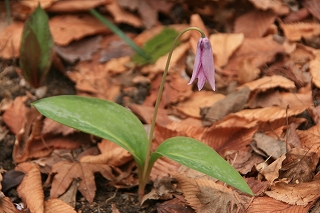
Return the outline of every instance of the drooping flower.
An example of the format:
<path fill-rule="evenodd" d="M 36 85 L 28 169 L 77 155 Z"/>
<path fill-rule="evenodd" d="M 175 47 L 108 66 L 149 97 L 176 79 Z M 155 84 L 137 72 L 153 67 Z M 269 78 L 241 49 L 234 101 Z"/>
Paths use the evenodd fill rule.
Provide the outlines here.
<path fill-rule="evenodd" d="M 191 79 L 189 83 L 188 82 L 189 86 L 195 79 L 196 78 L 198 78 L 198 86 L 199 92 L 203 87 L 207 79 L 209 83 L 213 90 L 215 90 L 215 75 L 214 77 L 215 72 L 214 65 L 212 47 L 210 42 L 208 38 L 206 37 L 204 38 L 200 38 L 197 45 L 194 67 Z"/>

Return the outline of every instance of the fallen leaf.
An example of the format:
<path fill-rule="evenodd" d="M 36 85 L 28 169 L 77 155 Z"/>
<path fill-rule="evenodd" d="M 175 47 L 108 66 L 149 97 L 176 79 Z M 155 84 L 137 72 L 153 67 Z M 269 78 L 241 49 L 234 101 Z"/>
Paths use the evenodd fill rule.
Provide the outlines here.
<path fill-rule="evenodd" d="M 67 1 L 55 1 L 51 6 L 46 9 L 47 11 L 56 13 L 69 12 L 76 12 L 87 11 L 90 9 L 97 7 L 101 5 L 104 5 L 109 3 L 113 1 L 111 0 L 97 0 L 91 1 L 73 0 L 69 0 Z"/>
<path fill-rule="evenodd" d="M 248 0 L 253 3 L 256 8 L 261 9 L 265 11 L 269 9 L 270 9 L 275 12 L 275 13 L 279 15 L 283 15 L 289 13 L 290 10 L 289 9 L 287 5 L 281 0 L 263 0 L 265 1 L 257 0 Z"/>
<path fill-rule="evenodd" d="M 320 179 L 316 179 L 310 182 L 296 184 L 276 183 L 273 187 L 272 185 L 270 191 L 265 192 L 268 196 L 280 201 L 287 203 L 291 205 L 296 205 L 307 206 L 309 202 L 315 201 L 315 200 L 319 198 L 320 194 L 317 190 L 313 190 L 320 186 Z"/>
<path fill-rule="evenodd" d="M 57 198 L 63 194 L 67 190 L 74 178 L 80 178 L 81 180 L 79 187 L 79 190 L 89 203 L 92 203 L 95 196 L 96 188 L 94 177 L 94 172 L 100 172 L 106 179 L 110 180 L 114 179 L 110 166 L 106 164 L 96 164 L 77 162 L 65 161 L 61 161 L 53 165 L 51 173 L 53 176 L 52 186 L 50 192 L 50 198 Z"/>
<path fill-rule="evenodd" d="M 50 199 L 46 201 L 45 202 L 45 213 L 54 213 L 58 212 L 71 213 L 76 213 L 76 211 L 69 205 L 59 199 Z"/>
<path fill-rule="evenodd" d="M 161 203 L 158 205 L 157 206 L 157 212 L 160 213 L 169 213 L 167 212 L 174 213 L 194 213 L 194 210 L 190 207 L 182 196 L 179 196 L 175 195 L 175 198 L 172 199 Z"/>
<path fill-rule="evenodd" d="M 98 142 L 98 147 L 101 153 L 101 154 L 95 156 L 89 155 L 87 155 L 81 158 L 80 161 L 82 163 L 103 164 L 106 164 L 112 166 L 118 167 L 124 164 L 133 159 L 131 154 L 126 150 L 114 143 L 105 139 L 103 139 L 99 144 Z"/>
<path fill-rule="evenodd" d="M 0 57 L 5 59 L 9 59 L 20 56 L 19 55 L 19 50 L 21 42 L 21 37 L 23 29 L 24 24 L 21 22 L 13 22 L 12 24 L 3 29 L 0 33 L 0 49 L 1 49 L 0 53 Z"/>
<path fill-rule="evenodd" d="M 83 61 L 87 61 L 92 59 L 92 54 L 96 52 L 100 48 L 101 36 L 96 36 L 89 38 L 85 38 L 79 41 L 76 41 L 71 43 L 67 46 L 60 46 L 56 45 L 54 48 L 57 54 L 67 62 L 71 64 L 73 64 L 78 60 Z"/>
<path fill-rule="evenodd" d="M 206 213 L 217 212 L 240 212 L 244 211 L 249 203 L 250 199 L 248 196 L 239 194 L 235 191 L 233 191 L 225 186 L 218 184 L 211 180 L 207 180 L 202 178 L 194 180 L 194 179 L 187 178 L 181 175 L 175 175 L 184 194 L 185 198 L 192 208 L 196 210 L 196 212 Z"/>
<path fill-rule="evenodd" d="M 117 1 L 113 1 L 108 4 L 105 5 L 106 10 L 113 16 L 115 23 L 125 23 L 133 26 L 137 28 L 143 27 L 142 26 L 142 21 L 135 15 L 125 10 L 121 7 L 119 5 Z"/>
<path fill-rule="evenodd" d="M 319 141 L 320 135 L 320 124 L 318 124 L 306 130 L 297 130 L 297 133 L 301 141 L 302 146 L 307 148 L 312 152 L 319 153 L 320 147 L 320 139 Z"/>
<path fill-rule="evenodd" d="M 59 1 L 57 0 L 29 0 L 27 1 L 21 1 L 21 4 L 23 4 L 31 8 L 31 9 L 35 9 L 38 5 L 39 3 L 40 5 L 43 9 L 50 7 L 55 1 Z"/>
<path fill-rule="evenodd" d="M 262 91 L 266 91 L 267 89 L 279 87 L 289 90 L 295 88 L 294 82 L 282 76 L 278 75 L 275 75 L 271 76 L 265 76 L 254 81 L 249 82 L 239 87 L 242 88 L 246 86 L 251 90 L 249 91 L 257 90 Z"/>
<path fill-rule="evenodd" d="M 304 206 L 290 205 L 286 203 L 277 200 L 266 196 L 262 196 L 264 197 L 256 197 L 250 205 L 248 209 L 247 208 L 247 213 L 264 213 L 268 212 L 281 213 L 308 213 L 310 208 L 313 205 L 311 204 Z"/>
<path fill-rule="evenodd" d="M 252 67 L 257 68 L 267 63 L 272 61 L 275 55 L 276 54 L 284 51 L 283 46 L 277 43 L 273 40 L 272 36 L 268 36 L 263 38 L 245 38 L 241 46 L 235 52 L 231 57 L 227 66 L 223 69 L 223 73 L 230 76 L 235 75 L 239 70 L 239 65 L 245 60 L 250 60 L 252 64 Z"/>
<path fill-rule="evenodd" d="M 281 157 L 277 159 L 269 165 L 261 170 L 262 171 L 259 171 L 265 178 L 270 184 L 274 183 L 274 182 L 278 177 L 279 179 L 279 170 L 281 169 L 283 161 L 285 160 L 286 156 L 285 154 L 281 156 Z"/>
<path fill-rule="evenodd" d="M 0 213 L 20 213 L 19 209 L 18 211 L 17 209 L 10 199 L 11 198 L 4 196 L 6 197 L 0 197 Z"/>
<path fill-rule="evenodd" d="M 93 17 L 88 15 L 62 15 L 60 16 L 55 16 L 50 19 L 49 23 L 51 32 L 54 40 L 57 45 L 65 46 L 75 40 L 79 40 L 87 36 L 110 32 L 110 30 L 103 24 L 99 21 Z"/>
<path fill-rule="evenodd" d="M 212 45 L 214 43 L 213 54 L 215 57 L 215 66 L 223 67 L 227 64 L 230 57 L 234 52 L 242 43 L 244 38 L 244 34 L 243 33 L 231 34 L 217 33 L 219 34 L 214 34 L 210 35 L 209 39 Z"/>
<path fill-rule="evenodd" d="M 268 29 L 275 20 L 277 16 L 276 14 L 271 11 L 252 10 L 252 11 L 238 17 L 235 21 L 234 32 L 237 33 L 243 33 L 244 37 L 251 38 L 262 37 L 266 33 Z"/>
<path fill-rule="evenodd" d="M 19 196 L 26 204 L 30 210 L 30 212 L 38 213 L 42 213 L 45 212 L 44 194 L 42 186 L 41 175 L 40 171 L 39 166 L 33 163 L 27 163 L 28 167 L 30 167 L 26 173 L 20 185 L 18 186 L 17 191 Z M 20 168 L 23 169 L 22 165 L 20 165 Z"/>
<path fill-rule="evenodd" d="M 286 145 L 285 141 L 279 140 L 280 139 L 277 140 L 272 137 L 260 132 L 256 132 L 253 137 L 253 141 L 256 142 L 257 147 L 265 153 L 268 155 L 265 157 L 271 157 L 275 159 L 277 159 L 286 153 Z"/>
<path fill-rule="evenodd" d="M 287 24 L 281 23 L 280 25 L 286 37 L 289 41 L 298 41 L 302 39 L 300 38 L 312 38 L 318 36 L 320 33 L 320 24 L 315 22 L 308 23 L 300 22 L 298 23 L 293 23 Z"/>
<path fill-rule="evenodd" d="M 243 88 L 239 90 L 229 94 L 222 99 L 216 102 L 208 109 L 202 109 L 200 113 L 203 119 L 203 122 L 204 126 L 210 126 L 214 123 L 218 121 L 230 113 L 238 112 L 239 111 L 243 109 L 248 100 L 250 93 L 250 91 L 248 87 L 243 87 Z"/>
<path fill-rule="evenodd" d="M 319 5 L 317 0 L 306 0 L 302 3 L 305 8 L 315 17 L 319 20 L 320 20 L 320 10 Z"/>
<path fill-rule="evenodd" d="M 218 101 L 224 98 L 225 96 L 221 94 L 210 91 L 206 91 L 205 90 L 194 93 L 192 93 L 190 97 L 184 101 L 179 102 L 176 106 L 173 106 L 174 109 L 176 109 L 186 115 L 189 116 L 197 118 L 201 118 L 200 112 L 200 108 L 206 107 L 210 107 L 211 106 Z"/>
<path fill-rule="evenodd" d="M 320 51 L 317 51 L 316 53 L 316 57 L 312 60 L 310 62 L 309 68 L 311 76 L 312 76 L 312 83 L 314 83 L 319 89 L 320 87 L 320 68 L 319 70 L 320 64 Z"/>

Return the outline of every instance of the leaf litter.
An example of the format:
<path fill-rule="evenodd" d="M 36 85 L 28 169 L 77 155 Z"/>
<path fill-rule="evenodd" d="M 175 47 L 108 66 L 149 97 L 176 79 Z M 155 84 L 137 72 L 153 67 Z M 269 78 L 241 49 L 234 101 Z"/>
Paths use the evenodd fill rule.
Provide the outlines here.
<path fill-rule="evenodd" d="M 315 211 L 320 194 L 313 189 L 319 188 L 319 94 L 320 81 L 319 62 L 319 23 L 320 11 L 316 0 L 305 0 L 301 5 L 291 4 L 287 1 L 263 1 L 249 0 L 242 4 L 243 11 L 235 10 L 240 5 L 235 1 L 215 1 L 210 3 L 202 1 L 196 3 L 171 1 L 160 7 L 158 1 L 118 1 L 108 0 L 86 1 L 40 1 L 41 6 L 50 14 L 50 28 L 55 44 L 56 58 L 59 62 L 52 65 L 73 82 L 77 94 L 115 101 L 131 109 L 143 122 L 147 131 L 166 58 L 166 51 L 160 51 L 153 63 L 138 66 L 132 62 L 133 52 L 105 27 L 88 13 L 89 9 L 96 8 L 125 31 L 140 47 L 166 29 L 179 31 L 187 26 L 196 26 L 204 30 L 212 43 L 215 62 L 217 92 L 202 91 L 197 93 L 195 87 L 187 86 L 193 66 L 194 52 L 199 34 L 194 32 L 185 34 L 180 40 L 180 45 L 175 49 L 169 70 L 154 139 L 153 149 L 163 140 L 175 136 L 189 136 L 199 140 L 210 146 L 231 163 L 244 177 L 257 196 L 251 198 L 193 171 L 184 169 L 181 165 L 164 158 L 158 159 L 151 173 L 151 180 L 155 182 L 142 207 L 129 208 L 132 213 L 151 207 L 152 211 L 167 212 L 207 212 L 302 212 Z M 9 64 L 16 68 L 16 64 L 7 62 L 18 57 L 24 20 L 37 7 L 38 1 L 13 2 L 12 24 L 0 29 L 1 84 L 0 97 L 1 115 L 0 144 L 11 144 L 12 149 L 8 152 L 16 164 L 15 168 L 0 162 L 0 167 L 25 174 L 11 182 L 3 181 L 0 206 L 7 212 L 20 212 L 8 198 L 8 193 L 17 185 L 18 196 L 31 212 L 73 212 L 77 211 L 89 212 L 96 208 L 103 212 L 130 212 L 121 203 L 105 201 L 99 203 L 99 181 L 117 189 L 133 189 L 137 184 L 135 166 L 129 153 L 111 142 L 75 131 L 40 116 L 29 104 L 37 98 L 34 91 L 21 79 L 18 84 L 26 90 L 21 94 L 12 94 L 11 89 L 12 81 L 11 72 L 2 70 Z M 83 208 L 77 190 L 81 192 L 84 199 L 91 203 L 91 207 Z M 152 202 L 158 198 L 163 202 L 153 209 Z M 21 74 L 18 67 L 15 76 L 20 79 Z M 48 176 L 44 183 L 41 175 Z"/>

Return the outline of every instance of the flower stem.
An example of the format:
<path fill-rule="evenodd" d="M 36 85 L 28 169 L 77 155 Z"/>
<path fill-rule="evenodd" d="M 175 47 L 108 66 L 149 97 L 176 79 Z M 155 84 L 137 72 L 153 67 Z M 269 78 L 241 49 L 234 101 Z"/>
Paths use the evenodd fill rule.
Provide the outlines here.
<path fill-rule="evenodd" d="M 196 27 L 189 27 L 184 30 L 178 34 L 173 43 L 169 52 L 165 68 L 163 74 L 158 93 L 154 110 L 152 120 L 148 141 L 148 149 L 146 150 L 149 150 L 146 156 L 145 163 L 143 168 L 142 177 L 140 177 L 139 190 L 138 195 L 139 193 L 139 197 L 140 203 L 144 193 L 144 189 L 149 177 L 151 170 L 149 163 L 151 150 L 152 146 L 152 142 L 153 138 L 156 119 L 161 99 L 163 92 L 165 82 L 168 71 L 169 66 L 173 51 L 176 46 L 179 39 L 184 33 L 191 30 L 195 30 L 199 32 L 200 33 L 202 38 L 206 37 L 203 31 L 200 29 Z"/>

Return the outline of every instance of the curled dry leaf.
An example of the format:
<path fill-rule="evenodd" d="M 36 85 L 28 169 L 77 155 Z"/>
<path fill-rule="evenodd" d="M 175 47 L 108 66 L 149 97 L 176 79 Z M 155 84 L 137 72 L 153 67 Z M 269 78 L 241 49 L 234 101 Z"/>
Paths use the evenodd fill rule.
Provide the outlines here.
<path fill-rule="evenodd" d="M 51 175 L 54 175 L 52 185 L 50 192 L 50 198 L 57 198 L 65 192 L 73 181 L 73 179 L 80 178 L 81 180 L 79 187 L 79 190 L 82 194 L 88 201 L 90 203 L 92 203 L 95 196 L 96 188 L 94 177 L 94 173 L 99 172 L 108 180 L 114 180 L 114 176 L 110 166 L 105 164 L 96 164 L 77 162 L 65 161 L 61 161 L 55 164 L 54 164 L 52 168 Z"/>
<path fill-rule="evenodd" d="M 280 201 L 287 203 L 291 205 L 300 205 L 304 206 L 308 205 L 308 203 L 313 201 L 319 198 L 320 194 L 319 190 L 314 190 L 319 188 L 320 186 L 320 182 L 319 178 L 315 178 L 313 181 L 305 183 L 293 184 L 288 184 L 280 182 L 271 187 L 270 191 L 265 192 L 268 196 Z"/>
<path fill-rule="evenodd" d="M 265 76 L 254 81 L 249 82 L 241 86 L 240 88 L 247 86 L 250 90 L 251 91 L 257 90 L 261 91 L 265 91 L 272 88 L 280 87 L 288 90 L 293 89 L 295 89 L 295 85 L 294 82 L 282 76 L 278 75 L 273 75 L 271 76 Z"/>
<path fill-rule="evenodd" d="M 72 12 L 87 11 L 92 8 L 94 8 L 98 6 L 107 4 L 113 1 L 111 0 L 97 0 L 91 1 L 73 0 L 70 0 L 66 1 L 55 1 L 51 6 L 47 8 L 47 11 L 52 12 L 58 13 L 65 12 Z"/>
<path fill-rule="evenodd" d="M 257 147 L 265 153 L 268 155 L 265 157 L 271 157 L 275 159 L 277 159 L 281 156 L 286 153 L 286 144 L 285 142 L 281 140 L 277 140 L 273 137 L 267 135 L 261 132 L 256 132 L 253 137 L 253 141 L 256 143 Z"/>
<path fill-rule="evenodd" d="M 123 165 L 129 161 L 133 159 L 131 154 L 127 151 L 121 147 L 114 143 L 105 139 L 103 139 L 98 145 L 101 154 L 100 154 L 96 156 L 89 155 L 85 156 L 80 159 L 80 162 L 84 163 L 105 164 L 117 167 Z"/>
<path fill-rule="evenodd" d="M 281 169 L 283 161 L 285 160 L 286 156 L 285 154 L 279 158 L 266 167 L 261 170 L 260 172 L 271 185 L 279 176 L 279 170 Z"/>
<path fill-rule="evenodd" d="M 229 59 L 234 52 L 242 43 L 244 38 L 244 34 L 242 33 L 227 34 L 221 33 L 217 33 L 219 34 L 214 34 L 210 35 L 209 39 L 212 45 L 213 44 L 214 44 L 213 51 L 213 53 L 215 57 L 215 66 L 223 67 L 227 64 Z"/>
<path fill-rule="evenodd" d="M 29 170 L 26 174 L 20 185 L 18 186 L 17 191 L 19 196 L 26 204 L 32 213 L 41 213 L 45 212 L 44 205 L 45 207 L 44 200 L 44 194 L 42 184 L 41 175 L 40 170 L 38 165 L 31 163 L 27 163 L 29 164 L 23 164 L 30 168 L 26 169 Z"/>
<path fill-rule="evenodd" d="M 235 52 L 231 57 L 227 66 L 223 69 L 223 73 L 229 75 L 235 75 L 239 70 L 240 65 L 244 60 L 248 60 L 252 63 L 252 67 L 257 68 L 273 60 L 274 56 L 278 53 L 283 52 L 284 50 L 283 46 L 279 44 L 273 40 L 272 36 L 268 36 L 263 38 L 245 38 L 241 46 Z"/>
<path fill-rule="evenodd" d="M 316 57 L 312 60 L 310 62 L 309 68 L 311 76 L 312 76 L 312 81 L 315 86 L 319 88 L 320 88 L 320 51 L 316 51 Z"/>
<path fill-rule="evenodd" d="M 311 206 L 312 206 L 311 202 L 309 205 L 305 206 L 290 205 L 288 204 L 275 199 L 270 198 L 270 197 L 265 196 L 263 197 L 256 197 L 250 205 L 246 212 L 249 213 L 259 213 L 272 212 L 276 212 L 299 213 L 308 213 Z"/>
<path fill-rule="evenodd" d="M 285 1 L 279 0 L 262 0 L 264 1 L 258 0 L 248 0 L 253 3 L 256 8 L 266 11 L 266 10 L 270 9 L 274 12 L 279 15 L 283 15 L 289 13 L 290 11 L 288 7 L 284 2 Z"/>
<path fill-rule="evenodd" d="M 315 17 L 319 20 L 320 20 L 320 8 L 318 3 L 320 3 L 316 0 L 306 0 L 303 2 L 303 6 Z"/>
<path fill-rule="evenodd" d="M 300 38 L 310 38 L 318 36 L 320 33 L 320 24 L 315 22 L 311 23 L 304 23 L 301 22 L 297 23 L 293 23 L 287 24 L 281 23 L 280 25 L 284 32 L 286 38 L 291 41 L 298 41 L 302 39 Z"/>
<path fill-rule="evenodd" d="M 27 6 L 32 9 L 35 9 L 38 5 L 39 3 L 40 5 L 43 9 L 50 7 L 54 2 L 59 1 L 57 0 L 29 0 L 27 1 L 21 1 L 21 4 L 23 4 Z"/>
<path fill-rule="evenodd" d="M 252 168 L 254 168 L 254 164 L 255 165 L 264 161 L 264 159 L 256 154 L 252 152 L 243 151 L 235 150 L 229 150 L 231 151 L 226 151 L 225 155 L 225 159 L 238 171 L 242 174 L 244 174 L 244 175 L 252 171 Z"/>
<path fill-rule="evenodd" d="M 187 178 L 182 175 L 176 175 L 176 177 L 182 190 L 186 200 L 196 212 L 202 213 L 221 212 L 244 212 L 251 199 L 249 196 L 239 194 L 235 191 L 233 191 L 225 186 L 218 184 L 211 180 L 203 179 L 201 178 L 196 180 Z"/>
<path fill-rule="evenodd" d="M 15 206 L 12 202 L 9 197 L 1 197 L 0 200 L 0 213 L 21 213 Z"/>
<path fill-rule="evenodd" d="M 115 22 L 119 24 L 120 23 L 125 23 L 133 26 L 137 28 L 139 28 L 143 26 L 142 21 L 137 16 L 132 13 L 131 13 L 119 6 L 118 2 L 117 1 L 113 1 L 108 4 L 105 5 L 106 10 L 113 16 Z"/>
<path fill-rule="evenodd" d="M 25 114 L 30 110 L 25 106 L 25 102 L 29 99 L 28 98 L 27 96 L 18 96 L 13 102 L 13 104 L 6 110 L 2 116 L 2 118 L 5 124 L 8 126 L 12 133 L 16 134 L 15 135 L 19 133 L 23 126 L 26 121 Z"/>
<path fill-rule="evenodd" d="M 20 22 L 13 22 L 12 24 L 4 28 L 0 33 L 0 57 L 5 59 L 9 59 L 20 56 L 19 55 L 19 51 L 21 42 L 21 37 L 23 29 L 24 24 Z"/>
<path fill-rule="evenodd" d="M 78 40 L 87 36 L 110 32 L 110 30 L 104 25 L 93 17 L 88 15 L 63 15 L 61 16 L 56 16 L 50 19 L 49 23 L 51 32 L 54 40 L 56 44 L 63 46 L 68 45 L 71 41 Z"/>
<path fill-rule="evenodd" d="M 50 199 L 46 201 L 45 202 L 45 213 L 55 213 L 59 212 L 70 213 L 76 213 L 76 212 L 71 206 L 59 199 Z"/>
<path fill-rule="evenodd" d="M 236 33 L 243 33 L 245 37 L 252 38 L 258 37 L 262 37 L 267 31 L 268 29 L 275 20 L 277 16 L 274 12 L 270 11 L 253 10 L 243 15 L 238 17 L 235 22 L 234 31 Z"/>
<path fill-rule="evenodd" d="M 297 133 L 301 141 L 302 146 L 307 148 L 310 149 L 311 152 L 319 153 L 320 149 L 320 124 L 318 124 L 306 130 L 297 130 Z"/>
<path fill-rule="evenodd" d="M 214 123 L 218 121 L 230 113 L 234 113 L 239 111 L 243 109 L 249 98 L 250 92 L 249 88 L 248 87 L 244 87 L 239 90 L 231 93 L 226 96 L 222 99 L 218 101 L 217 101 L 209 108 L 202 109 L 200 113 L 203 119 L 203 125 L 206 126 L 210 126 Z"/>
<path fill-rule="evenodd" d="M 172 106 L 174 108 L 186 115 L 189 116 L 197 118 L 201 118 L 200 111 L 201 108 L 205 107 L 209 107 L 211 106 L 218 101 L 224 98 L 225 96 L 221 94 L 213 92 L 214 91 L 207 91 L 203 90 L 195 93 L 192 93 L 190 97 L 184 101 L 179 102 L 176 106 Z"/>

